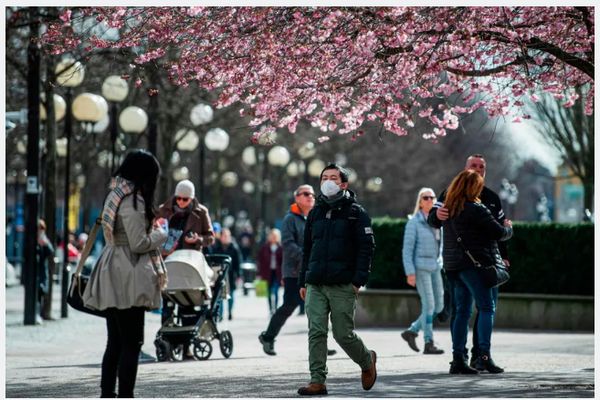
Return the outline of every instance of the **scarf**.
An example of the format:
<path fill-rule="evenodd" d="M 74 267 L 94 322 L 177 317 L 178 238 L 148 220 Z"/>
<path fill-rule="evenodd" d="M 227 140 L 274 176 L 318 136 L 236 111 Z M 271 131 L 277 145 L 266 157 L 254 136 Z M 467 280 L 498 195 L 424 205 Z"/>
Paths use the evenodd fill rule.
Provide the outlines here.
<path fill-rule="evenodd" d="M 102 217 L 102 225 L 107 242 L 114 243 L 114 228 L 119 207 L 124 198 L 134 192 L 134 183 L 121 177 L 113 177 L 109 186 L 110 191 L 105 202 Z M 166 271 L 162 257 L 157 249 L 153 249 L 149 253 L 153 266 L 157 272 L 164 274 Z"/>

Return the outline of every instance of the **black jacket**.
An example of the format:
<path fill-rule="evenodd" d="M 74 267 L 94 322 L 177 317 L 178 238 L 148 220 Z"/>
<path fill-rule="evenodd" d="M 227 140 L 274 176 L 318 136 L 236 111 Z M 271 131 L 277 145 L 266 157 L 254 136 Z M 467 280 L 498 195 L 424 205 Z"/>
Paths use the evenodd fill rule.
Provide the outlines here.
<path fill-rule="evenodd" d="M 502 226 L 506 217 L 505 216 L 499 196 L 492 190 L 485 186 L 484 185 L 480 198 L 482 204 L 486 206 L 498 223 Z M 445 199 L 446 191 L 445 189 L 440 195 L 429 214 L 428 219 L 428 223 L 432 226 L 439 229 L 442 225 L 442 221 L 438 220 L 436 213 L 437 209 L 443 205 Z M 498 245 L 502 259 L 508 259 L 508 254 L 506 242 L 499 242 Z"/>
<path fill-rule="evenodd" d="M 375 245 L 374 237 L 370 219 L 364 208 L 357 203 L 353 192 L 346 190 L 342 198 L 330 205 L 325 200 L 324 196 L 319 196 L 315 206 L 308 215 L 304 233 L 304 247 L 302 267 L 298 279 L 299 286 L 304 287 L 306 283 L 321 285 L 346 284 L 351 283 L 357 287 L 365 285 L 369 276 Z"/>
<path fill-rule="evenodd" d="M 489 210 L 481 203 L 466 202 L 464 209 L 461 213 L 443 222 L 443 253 L 444 269 L 448 271 L 459 270 L 475 267 L 473 263 L 465 253 L 464 247 L 470 252 L 475 259 L 484 266 L 493 265 L 500 255 L 497 242 L 509 239 L 512 235 L 512 228 L 505 227 L 499 224 Z M 461 236 L 463 247 L 457 241 L 457 236 Z"/>

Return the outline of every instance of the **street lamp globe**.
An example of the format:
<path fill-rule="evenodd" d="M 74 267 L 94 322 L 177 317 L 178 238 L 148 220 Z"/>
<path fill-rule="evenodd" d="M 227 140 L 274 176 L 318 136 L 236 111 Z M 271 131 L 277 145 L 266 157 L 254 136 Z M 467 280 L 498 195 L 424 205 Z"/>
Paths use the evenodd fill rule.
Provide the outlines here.
<path fill-rule="evenodd" d="M 321 173 L 325 167 L 325 162 L 319 159 L 314 159 L 309 163 L 308 168 L 309 175 L 316 178 L 320 177 Z"/>
<path fill-rule="evenodd" d="M 66 103 L 63 97 L 55 93 L 53 96 L 54 103 L 55 117 L 55 121 L 60 121 L 65 116 L 66 110 Z M 46 110 L 43 104 L 40 103 L 40 120 L 46 120 L 47 116 Z"/>
<path fill-rule="evenodd" d="M 232 171 L 228 171 L 222 174 L 221 181 L 222 185 L 229 188 L 234 187 L 238 184 L 239 178 L 238 180 L 238 175 L 234 172 Z"/>
<path fill-rule="evenodd" d="M 288 176 L 292 177 L 296 177 L 301 174 L 303 174 L 305 170 L 305 166 L 304 162 L 300 161 L 291 161 L 286 168 L 286 172 Z"/>
<path fill-rule="evenodd" d="M 179 152 L 175 151 L 174 151 L 171 156 L 170 163 L 175 166 L 178 165 L 181 159 Z"/>
<path fill-rule="evenodd" d="M 179 181 L 181 181 L 189 178 L 189 171 L 187 167 L 183 166 L 184 167 L 176 168 L 173 172 L 173 176 L 174 180 Z"/>
<path fill-rule="evenodd" d="M 277 146 L 272 147 L 269 151 L 267 156 L 269 164 L 282 167 L 286 165 L 290 160 L 290 155 L 288 151 L 285 147 L 277 145 Z"/>
<path fill-rule="evenodd" d="M 198 126 L 203 125 L 209 123 L 213 120 L 214 113 L 212 108 L 210 105 L 201 103 L 193 107 L 190 113 L 190 120 L 194 126 Z"/>
<path fill-rule="evenodd" d="M 311 142 L 307 142 L 302 145 L 298 151 L 298 153 L 303 160 L 306 159 L 311 158 L 315 156 L 317 151 L 316 146 Z"/>
<path fill-rule="evenodd" d="M 102 85 L 102 96 L 109 101 L 114 102 L 121 102 L 127 97 L 128 93 L 128 85 L 126 81 L 117 75 L 112 75 L 107 77 L 104 81 Z"/>
<path fill-rule="evenodd" d="M 379 177 L 373 177 L 368 180 L 366 184 L 366 189 L 371 192 L 375 193 L 381 191 L 383 182 L 381 178 Z"/>
<path fill-rule="evenodd" d="M 229 136 L 226 131 L 220 128 L 213 128 L 208 131 L 205 137 L 205 144 L 208 149 L 212 151 L 216 151 L 221 152 L 227 148 L 229 144 Z"/>
<path fill-rule="evenodd" d="M 356 171 L 350 168 L 345 168 L 348 174 L 348 181 L 350 184 L 354 184 L 357 180 L 358 177 Z"/>
<path fill-rule="evenodd" d="M 107 115 L 108 109 L 108 105 L 105 99 L 101 96 L 90 93 L 83 93 L 75 97 L 72 106 L 72 113 L 75 118 L 80 121 L 96 123 L 103 119 Z"/>
<path fill-rule="evenodd" d="M 177 149 L 181 151 L 194 151 L 197 147 L 200 142 L 200 139 L 197 133 L 193 130 L 184 128 L 177 131 L 175 138 Z"/>
<path fill-rule="evenodd" d="M 136 134 L 142 133 L 145 130 L 148 123 L 148 117 L 145 111 L 139 107 L 135 106 L 129 106 L 122 111 L 119 116 L 119 124 L 124 132 Z"/>
<path fill-rule="evenodd" d="M 76 61 L 72 58 L 68 57 L 61 60 L 57 65 L 55 69 L 56 76 L 56 80 L 58 85 L 66 87 L 74 87 L 79 86 L 82 82 L 84 78 L 85 73 L 85 69 L 83 65 L 78 61 Z"/>
<path fill-rule="evenodd" d="M 249 181 L 244 181 L 243 185 L 242 183 L 242 188 L 243 192 L 249 194 L 254 193 L 255 189 L 255 186 L 253 182 Z"/>
<path fill-rule="evenodd" d="M 249 166 L 251 166 L 256 165 L 257 161 L 256 152 L 254 147 L 252 146 L 248 146 L 243 150 L 242 155 L 242 159 L 243 163 Z"/>
<path fill-rule="evenodd" d="M 66 157 L 67 151 L 67 138 L 63 137 L 63 138 L 56 139 L 56 152 L 57 156 L 62 157 Z"/>

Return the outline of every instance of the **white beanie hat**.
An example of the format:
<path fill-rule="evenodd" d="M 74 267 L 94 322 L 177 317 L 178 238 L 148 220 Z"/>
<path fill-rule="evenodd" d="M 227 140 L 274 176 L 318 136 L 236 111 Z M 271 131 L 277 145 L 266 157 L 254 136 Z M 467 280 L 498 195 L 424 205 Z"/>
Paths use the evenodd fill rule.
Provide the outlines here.
<path fill-rule="evenodd" d="M 191 198 L 195 198 L 195 188 L 193 183 L 189 180 L 181 180 L 177 185 L 175 191 L 175 196 Z"/>

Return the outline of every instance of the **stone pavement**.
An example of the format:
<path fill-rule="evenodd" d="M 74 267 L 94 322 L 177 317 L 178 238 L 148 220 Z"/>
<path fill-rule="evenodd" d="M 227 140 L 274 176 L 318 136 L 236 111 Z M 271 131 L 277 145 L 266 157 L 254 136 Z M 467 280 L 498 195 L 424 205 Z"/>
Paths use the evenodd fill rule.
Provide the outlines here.
<path fill-rule="evenodd" d="M 413 352 L 400 337 L 401 329 L 370 328 L 357 330 L 364 342 L 378 353 L 378 381 L 370 392 L 363 391 L 360 382 L 360 370 L 331 339 L 330 346 L 338 350 L 338 354 L 329 358 L 327 386 L 331 397 L 594 397 L 594 339 L 593 334 L 558 332 L 496 331 L 493 337 L 493 353 L 495 361 L 506 369 L 506 373 L 498 375 L 460 376 L 448 374 L 451 344 L 449 332 L 446 328 L 434 331 L 437 344 L 447 352 L 443 355 L 425 355 Z M 232 358 L 224 359 L 218 348 L 218 341 L 213 341 L 213 354 L 208 361 L 158 362 L 141 363 L 139 370 L 135 396 L 148 398 L 195 397 L 223 397 L 268 398 L 299 397 L 295 390 L 309 380 L 307 353 L 307 324 L 305 316 L 291 316 L 276 342 L 277 357 L 265 355 L 257 339 L 258 334 L 267 327 L 268 314 L 266 299 L 246 296 L 237 291 L 233 320 L 220 322 L 219 329 L 228 329 L 233 333 L 234 347 Z M 23 326 L 23 287 L 6 288 L 6 397 L 99 397 L 100 364 L 106 339 L 104 320 L 69 309 L 69 318 L 45 322 L 40 326 Z M 143 351 L 155 355 L 153 341 L 160 324 L 160 315 L 147 313 Z M 55 299 L 54 316 L 60 316 L 59 296 Z"/>

